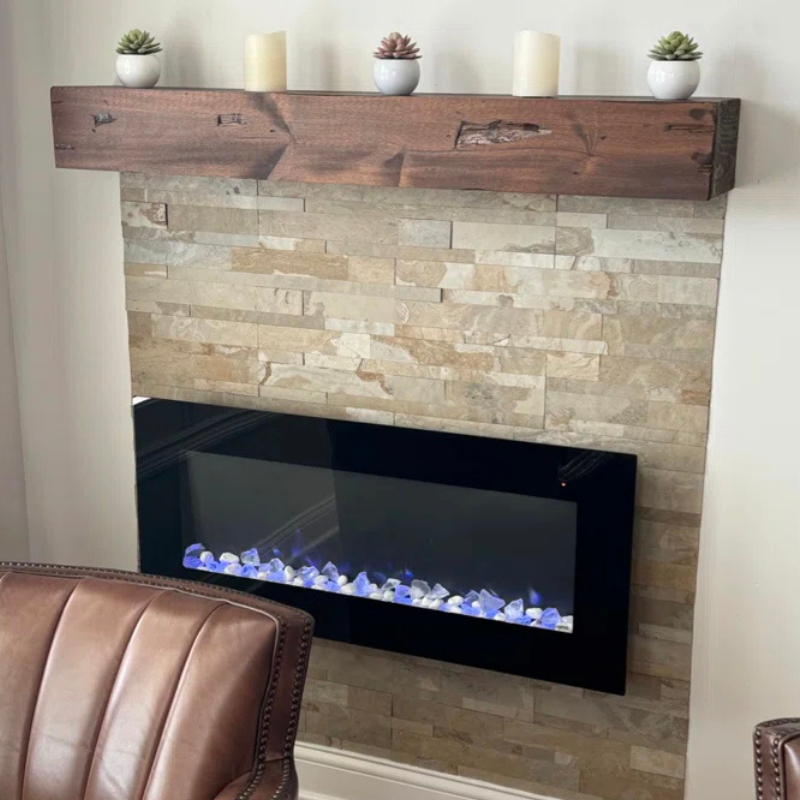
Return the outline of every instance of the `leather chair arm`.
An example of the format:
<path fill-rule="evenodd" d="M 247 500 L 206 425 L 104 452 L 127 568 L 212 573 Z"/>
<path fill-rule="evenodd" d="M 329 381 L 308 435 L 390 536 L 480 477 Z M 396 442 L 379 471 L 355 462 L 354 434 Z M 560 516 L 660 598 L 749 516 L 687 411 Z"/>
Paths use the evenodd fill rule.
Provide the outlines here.
<path fill-rule="evenodd" d="M 214 800 L 298 800 L 298 781 L 292 758 L 288 758 L 283 760 L 268 762 L 260 777 L 251 773 L 240 777 L 221 792 Z"/>
<path fill-rule="evenodd" d="M 763 722 L 754 729 L 754 747 L 756 790 L 757 800 L 800 800 L 800 718 L 785 718 Z"/>

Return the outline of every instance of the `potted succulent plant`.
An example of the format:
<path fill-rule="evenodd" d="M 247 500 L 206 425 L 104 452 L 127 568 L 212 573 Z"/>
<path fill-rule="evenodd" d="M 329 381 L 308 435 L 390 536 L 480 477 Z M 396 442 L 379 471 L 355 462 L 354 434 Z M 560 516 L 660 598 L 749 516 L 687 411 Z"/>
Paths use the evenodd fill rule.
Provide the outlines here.
<path fill-rule="evenodd" d="M 404 36 L 397 32 L 393 32 L 383 40 L 374 54 L 376 60 L 374 68 L 374 81 L 380 92 L 386 95 L 410 95 L 416 89 L 420 79 L 420 70 L 418 61 L 421 57 L 419 49 L 409 36 Z"/>
<path fill-rule="evenodd" d="M 153 88 L 160 78 L 161 68 L 160 62 L 155 54 L 162 51 L 161 44 L 154 42 L 154 37 L 147 32 L 135 28 L 122 37 L 117 48 L 116 72 L 120 80 L 126 87 L 137 88 Z"/>
<path fill-rule="evenodd" d="M 648 71 L 648 82 L 651 92 L 657 99 L 670 100 L 688 99 L 697 89 L 700 79 L 700 69 L 697 61 L 704 55 L 698 49 L 698 44 L 690 37 L 678 30 L 658 42 L 649 53 L 649 57 L 653 60 Z"/>

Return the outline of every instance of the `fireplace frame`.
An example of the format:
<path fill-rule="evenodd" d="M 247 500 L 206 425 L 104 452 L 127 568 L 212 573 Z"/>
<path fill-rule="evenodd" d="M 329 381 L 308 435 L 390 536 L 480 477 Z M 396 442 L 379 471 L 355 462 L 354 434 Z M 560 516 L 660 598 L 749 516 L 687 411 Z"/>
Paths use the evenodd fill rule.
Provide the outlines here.
<path fill-rule="evenodd" d="M 247 591 L 306 610 L 315 617 L 317 636 L 382 650 L 467 665 L 615 694 L 625 693 L 632 540 L 637 458 L 633 455 L 312 417 L 304 418 L 313 426 L 323 426 L 335 452 L 335 467 L 352 471 L 574 501 L 578 506 L 574 622 L 573 634 L 428 611 L 417 608 L 291 586 L 187 569 L 181 565 L 184 543 L 179 469 L 187 450 L 226 453 L 231 441 L 238 441 L 239 455 L 248 432 L 275 413 L 163 400 L 149 400 L 134 406 L 137 463 L 140 563 L 141 571 Z M 312 464 L 316 456 L 306 449 L 297 463 Z M 481 459 L 467 459 L 464 454 L 477 452 Z"/>

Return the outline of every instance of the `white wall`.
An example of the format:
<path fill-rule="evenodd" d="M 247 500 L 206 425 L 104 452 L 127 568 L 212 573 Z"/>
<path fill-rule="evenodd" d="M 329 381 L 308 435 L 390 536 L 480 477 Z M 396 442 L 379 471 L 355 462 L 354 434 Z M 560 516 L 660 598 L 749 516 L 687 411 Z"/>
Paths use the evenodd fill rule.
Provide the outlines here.
<path fill-rule="evenodd" d="M 507 92 L 509 85 L 511 35 L 516 28 L 535 27 L 563 34 L 563 93 L 645 94 L 646 51 L 657 36 L 676 27 L 689 28 L 705 48 L 703 92 L 745 98 L 741 185 L 732 197 L 722 287 L 696 637 L 688 783 L 690 800 L 751 798 L 749 739 L 751 725 L 764 716 L 800 712 L 800 682 L 793 680 L 793 663 L 800 655 L 800 592 L 793 592 L 800 569 L 800 468 L 794 455 L 800 444 L 800 424 L 793 412 L 798 392 L 796 316 L 800 269 L 800 133 L 798 6 L 785 0 L 675 0 L 668 4 L 644 4 L 637 0 L 581 0 L 547 4 L 513 0 L 490 4 L 472 0 L 405 0 L 401 5 L 362 0 L 298 0 L 281 4 L 252 0 L 69 0 L 4 0 L 8 17 L 0 28 L 0 174 L 7 235 L 32 552 L 35 558 L 125 566 L 135 564 L 133 468 L 116 176 L 53 171 L 47 93 L 48 83 L 109 83 L 113 77 L 114 39 L 133 25 L 157 31 L 166 44 L 164 84 L 226 87 L 241 85 L 241 40 L 246 33 L 282 28 L 290 30 L 290 87 L 357 90 L 370 88 L 371 50 L 380 36 L 397 27 L 415 34 L 424 49 L 422 91 Z"/>

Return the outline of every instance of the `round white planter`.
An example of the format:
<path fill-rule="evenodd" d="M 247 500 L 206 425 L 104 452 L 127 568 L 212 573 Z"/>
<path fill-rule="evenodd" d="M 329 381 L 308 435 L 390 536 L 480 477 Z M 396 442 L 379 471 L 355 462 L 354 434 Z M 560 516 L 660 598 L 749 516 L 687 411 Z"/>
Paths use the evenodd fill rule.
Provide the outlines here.
<path fill-rule="evenodd" d="M 410 95 L 416 89 L 420 79 L 420 69 L 418 59 L 376 59 L 373 72 L 375 85 L 382 94 L 389 95 Z"/>
<path fill-rule="evenodd" d="M 650 65 L 647 76 L 649 87 L 654 97 L 663 100 L 679 100 L 688 99 L 697 89 L 700 79 L 700 69 L 698 61 L 654 61 Z"/>
<path fill-rule="evenodd" d="M 116 62 L 116 73 L 123 85 L 130 88 L 151 88 L 155 86 L 160 78 L 161 70 L 160 61 L 155 54 L 144 55 L 134 55 L 118 54 Z"/>

